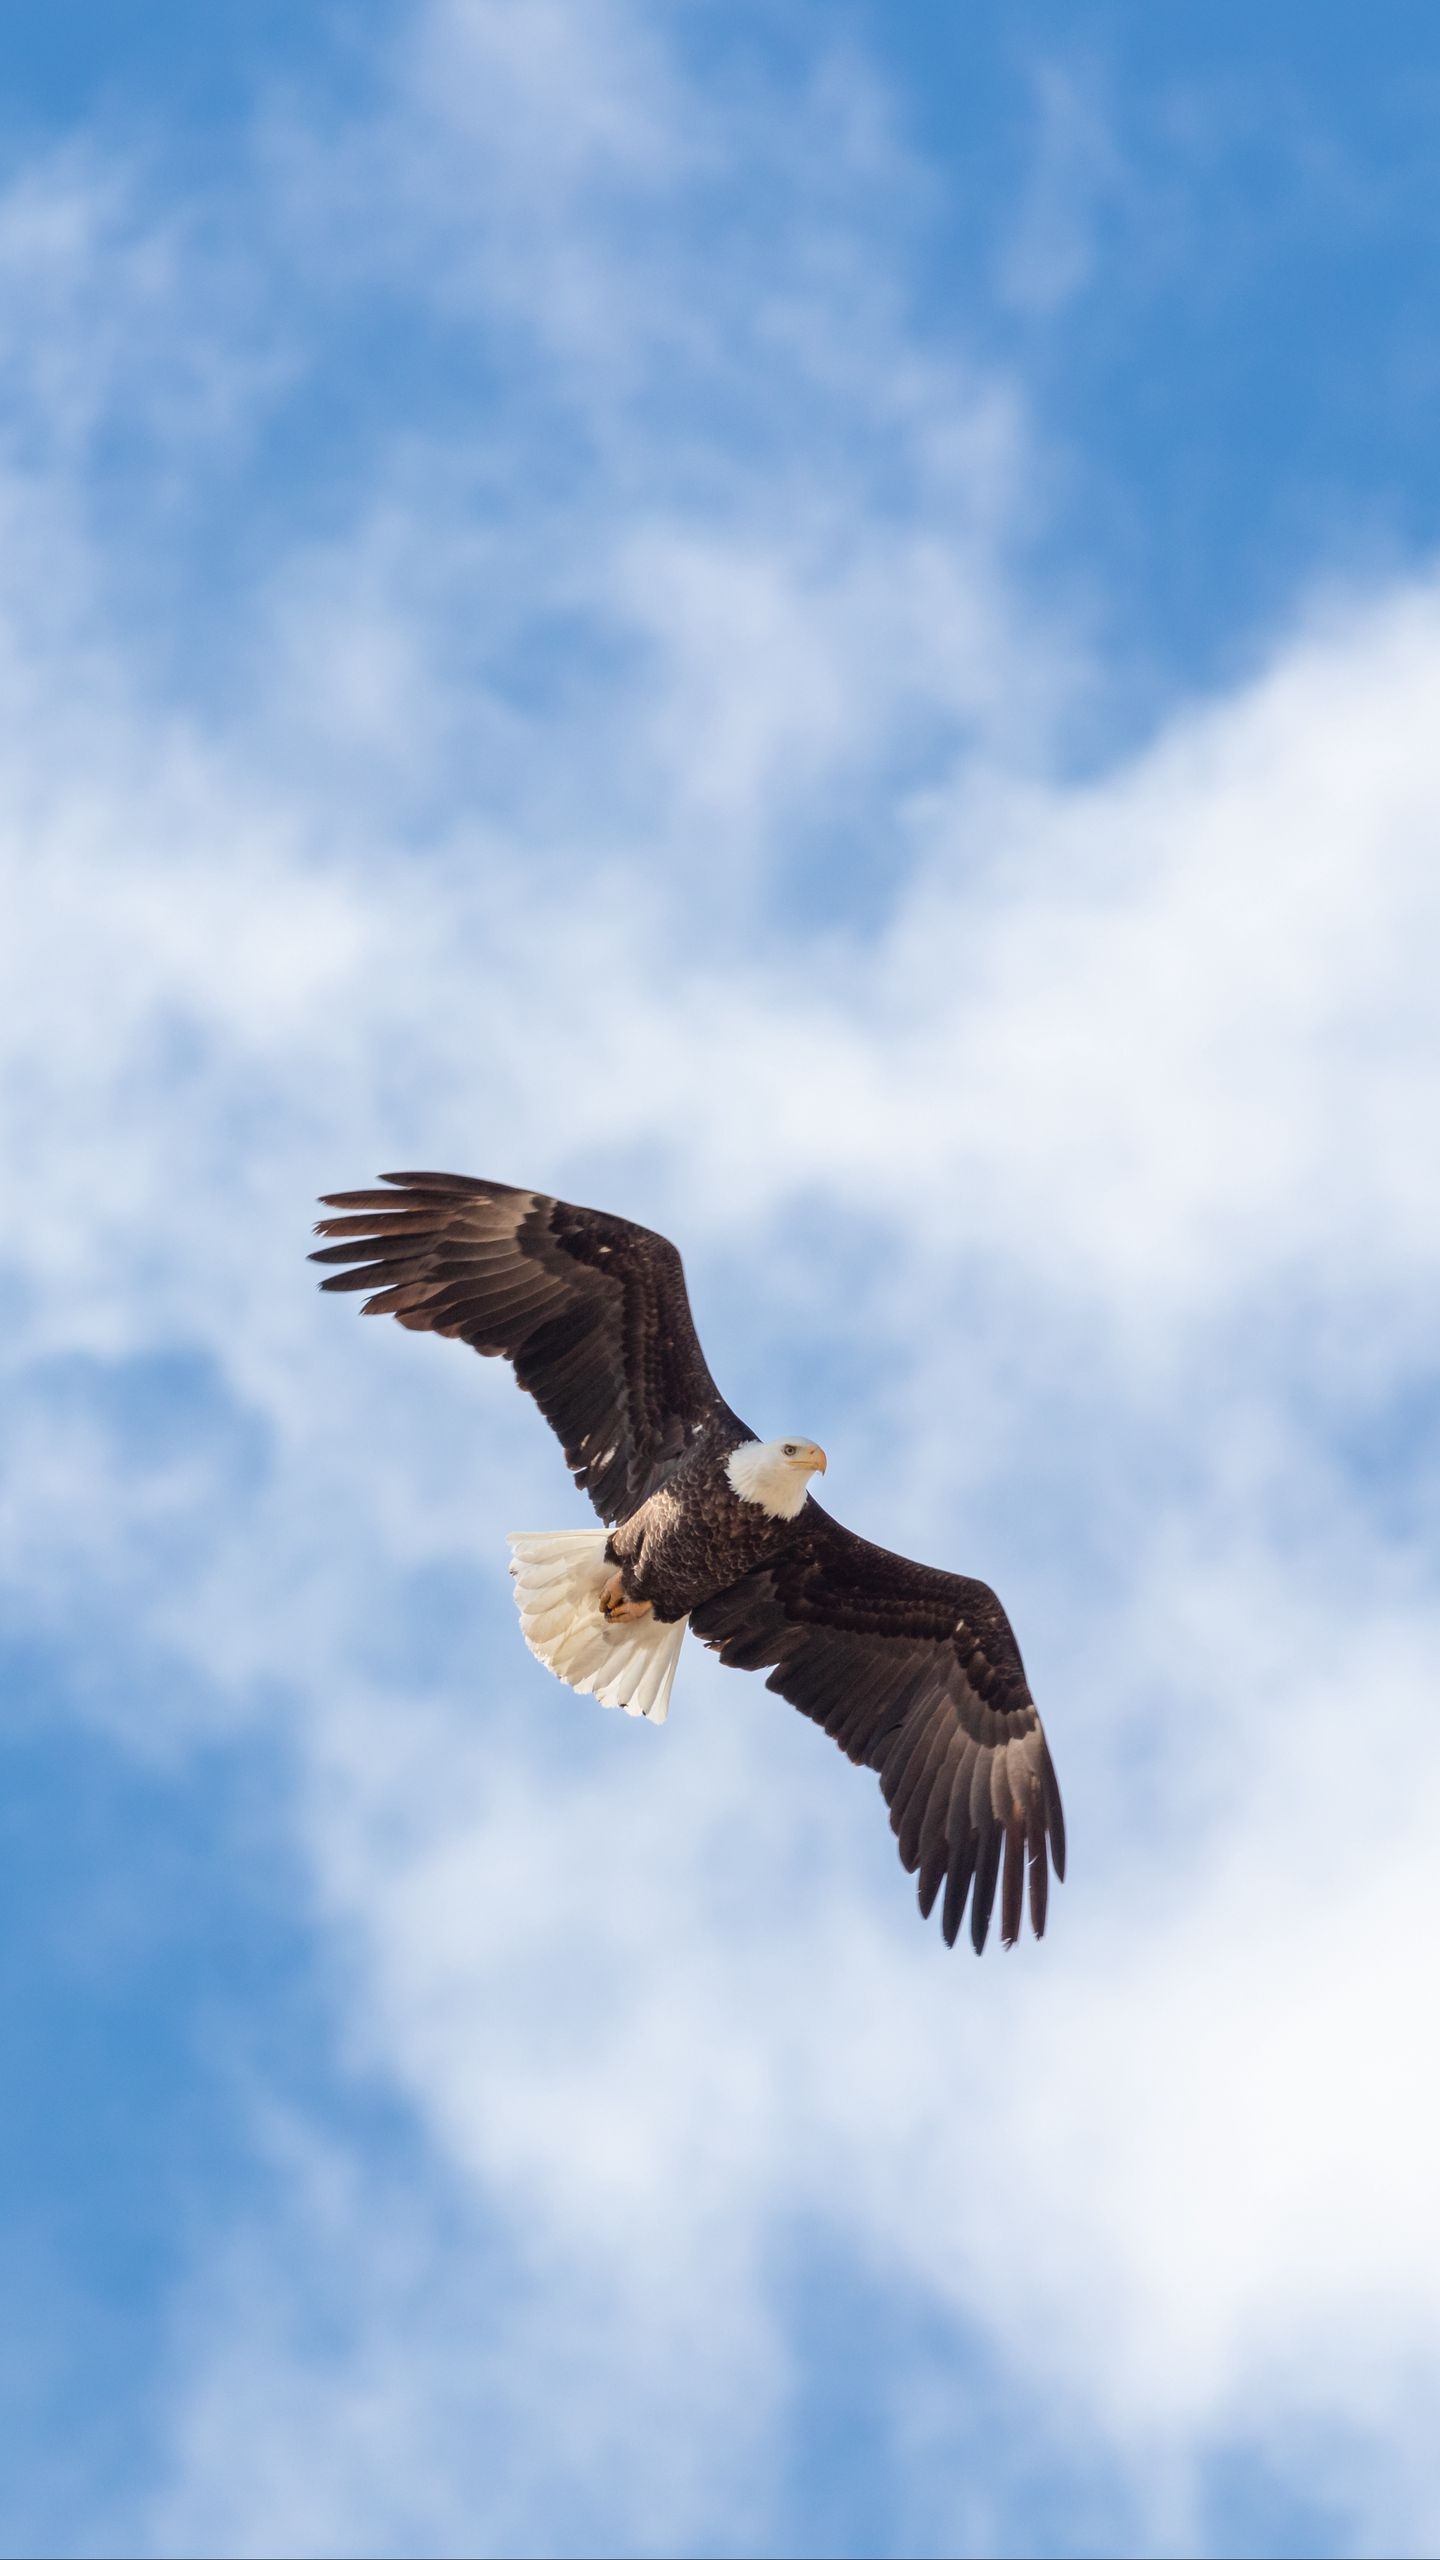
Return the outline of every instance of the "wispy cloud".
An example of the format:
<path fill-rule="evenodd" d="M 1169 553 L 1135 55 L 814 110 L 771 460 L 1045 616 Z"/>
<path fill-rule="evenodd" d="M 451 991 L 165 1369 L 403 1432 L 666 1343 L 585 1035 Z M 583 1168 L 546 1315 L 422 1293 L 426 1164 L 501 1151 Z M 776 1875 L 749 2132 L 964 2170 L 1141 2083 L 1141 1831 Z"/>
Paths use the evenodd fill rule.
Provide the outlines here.
<path fill-rule="evenodd" d="M 1028 177 L 1000 259 L 999 285 L 1005 298 L 1029 317 L 1045 317 L 1084 291 L 1095 273 L 1097 228 L 1107 207 L 1127 196 L 1129 181 L 1108 114 L 1102 76 L 1095 62 L 1045 55 L 1030 65 L 1033 135 Z"/>
<path fill-rule="evenodd" d="M 1228 2445 L 1324 2495 L 1337 2544 L 1421 2548 L 1437 2491 L 1412 2416 L 1434 2329 L 1425 1950 L 1433 1920 L 1433 1471 L 1365 1468 L 1427 1371 L 1440 1225 L 1425 1162 L 1440 1078 L 1431 1014 L 1440 603 L 1425 576 L 1306 615 L 1249 684 L 1172 710 L 1151 743 L 1083 786 L 1057 779 L 1046 741 L 1091 671 L 1029 585 L 1021 493 L 1035 438 L 1021 390 L 918 334 L 894 285 L 920 184 L 852 59 L 818 68 L 802 99 L 706 82 L 649 13 L 467 6 L 421 13 L 358 120 L 262 128 L 252 177 L 256 272 L 293 243 L 289 366 L 324 337 L 308 296 L 413 297 L 451 353 L 497 371 L 495 400 L 384 408 L 329 522 L 285 514 L 236 586 L 222 697 L 125 650 L 125 538 L 86 523 L 83 437 L 11 468 L 71 531 L 64 619 L 32 587 L 7 598 L 25 705 L 0 754 L 18 917 L 2 999 L 17 1219 L 8 1236 L 12 1608 L 65 1661 L 78 1643 L 148 1667 L 76 1700 L 139 1748 L 233 1726 L 282 1735 L 338 2052 L 354 2086 L 404 2102 L 414 2161 L 254 2093 L 265 2178 L 243 2225 L 205 2236 L 176 2314 L 171 2417 L 144 2528 L 156 2548 L 806 2548 L 785 2484 L 799 2236 L 931 2325 L 887 2412 L 882 2465 L 929 2445 L 905 2514 L 950 2548 L 961 2509 L 935 2368 L 1020 2414 L 1039 2469 L 1103 2447 L 1107 2535 L 1188 2548 L 1205 2529 L 1205 2463 Z M 493 1371 L 315 1302 L 296 1261 L 311 1193 L 416 1158 L 552 1184 L 663 1223 L 685 1243 L 707 1345 L 742 1410 L 826 1432 L 839 1508 L 870 1533 L 988 1574 L 1011 1601 L 1062 1764 L 1078 1858 L 1043 1951 L 961 1967 L 914 1920 L 875 1790 L 758 1687 L 687 1657 L 672 1727 L 638 1734 L 550 1685 L 518 1648 L 503 1580 L 503 1531 L 574 1511 L 543 1430 Z M 76 310 L 134 282 L 105 173 L 65 177 Z M 181 1351 L 204 1380 L 185 1447 L 144 1427 L 146 1364 Z M 280 376 L 242 355 L 215 396 L 260 468 Z M 165 269 L 169 333 L 207 300 L 202 249 Z M 163 445 L 191 433 L 112 371 L 105 395 Z M 989 2524 L 1035 2493 L 995 2454 Z"/>

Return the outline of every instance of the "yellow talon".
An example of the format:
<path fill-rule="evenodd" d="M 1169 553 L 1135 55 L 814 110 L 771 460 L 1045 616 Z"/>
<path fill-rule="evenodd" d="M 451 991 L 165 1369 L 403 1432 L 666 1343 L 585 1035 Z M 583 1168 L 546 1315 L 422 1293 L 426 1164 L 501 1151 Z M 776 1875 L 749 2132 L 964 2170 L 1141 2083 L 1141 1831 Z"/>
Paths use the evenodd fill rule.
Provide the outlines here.
<path fill-rule="evenodd" d="M 636 1621 L 650 1614 L 652 1605 L 647 1601 L 631 1599 L 625 1595 L 622 1571 L 617 1569 L 603 1587 L 599 1596 L 600 1610 L 607 1623 L 612 1625 Z"/>

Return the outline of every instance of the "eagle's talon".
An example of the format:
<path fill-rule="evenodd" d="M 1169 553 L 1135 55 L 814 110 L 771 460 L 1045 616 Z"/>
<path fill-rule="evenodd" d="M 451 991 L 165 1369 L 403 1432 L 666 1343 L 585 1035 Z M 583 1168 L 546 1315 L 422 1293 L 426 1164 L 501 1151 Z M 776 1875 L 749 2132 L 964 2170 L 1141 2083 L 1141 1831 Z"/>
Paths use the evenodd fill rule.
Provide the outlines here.
<path fill-rule="evenodd" d="M 647 1601 L 628 1598 L 625 1593 L 622 1571 L 617 1570 L 603 1586 L 599 1596 L 600 1611 L 607 1623 L 613 1625 L 635 1621 L 651 1614 L 651 1604 Z"/>

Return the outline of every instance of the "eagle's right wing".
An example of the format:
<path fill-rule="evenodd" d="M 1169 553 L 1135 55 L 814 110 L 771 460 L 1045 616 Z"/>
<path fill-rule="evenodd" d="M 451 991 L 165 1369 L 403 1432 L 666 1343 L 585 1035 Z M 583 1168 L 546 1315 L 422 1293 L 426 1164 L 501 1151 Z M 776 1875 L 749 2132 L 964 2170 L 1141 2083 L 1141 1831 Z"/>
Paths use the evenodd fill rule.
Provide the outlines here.
<path fill-rule="evenodd" d="M 942 1933 L 953 1945 L 969 1896 L 973 1947 L 983 1948 L 1000 1886 L 1002 1940 L 1010 1945 L 1020 1934 L 1027 1866 L 1031 1923 L 1038 1938 L 1045 1924 L 1049 1862 L 1064 1877 L 1065 1839 L 1061 1802 L 1048 1747 L 1005 1612 L 986 1584 L 926 1567 L 867 1543 L 807 1500 L 794 1537 L 776 1557 L 691 1613 L 691 1626 L 729 1665 L 771 1669 L 767 1684 L 824 1727 L 852 1759 L 878 1771 L 906 1871 L 919 1870 L 919 1906 L 927 1917 L 943 1885 Z"/>
<path fill-rule="evenodd" d="M 393 1189 L 328 1194 L 323 1205 L 341 1213 L 319 1222 L 317 1233 L 340 1239 L 311 1258 L 345 1266 L 322 1282 L 328 1290 L 370 1292 L 363 1313 L 392 1313 L 406 1327 L 457 1336 L 485 1354 L 507 1357 L 563 1444 L 567 1462 L 603 1521 L 625 1518 L 657 1485 L 700 1432 L 718 1416 L 734 1420 L 714 1384 L 694 1330 L 679 1253 L 667 1239 L 628 1221 L 509 1186 L 441 1173 L 415 1172 L 381 1176 Z"/>

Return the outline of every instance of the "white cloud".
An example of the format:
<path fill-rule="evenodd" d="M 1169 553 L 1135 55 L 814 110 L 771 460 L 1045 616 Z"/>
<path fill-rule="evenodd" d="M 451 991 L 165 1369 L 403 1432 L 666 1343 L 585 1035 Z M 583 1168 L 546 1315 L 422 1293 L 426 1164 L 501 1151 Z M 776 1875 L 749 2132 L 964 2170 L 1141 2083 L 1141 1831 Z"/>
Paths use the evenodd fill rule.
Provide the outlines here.
<path fill-rule="evenodd" d="M 391 468 L 347 541 L 298 543 L 266 563 L 256 627 L 283 636 L 283 679 L 238 717 L 158 709 L 122 662 L 81 550 L 67 628 L 44 644 L 13 607 L 33 697 L 0 762 L 21 922 L 0 996 L 16 1189 L 14 1369 L 68 1349 L 115 1361 L 175 1342 L 202 1351 L 268 1454 L 244 1496 L 196 1464 L 135 1478 L 133 1451 L 45 1425 L 15 1508 L 22 1606 L 52 1624 L 82 1584 L 244 1714 L 279 1690 L 298 1769 L 294 1810 L 352 2068 L 404 2093 L 435 2188 L 407 2219 L 381 2169 L 276 2135 L 276 2207 L 198 2263 L 183 2319 L 172 2473 L 151 2519 L 162 2548 L 542 2543 L 555 2408 L 562 2405 L 576 2511 L 638 2548 L 694 2544 L 745 2458 L 756 2537 L 787 2406 L 783 2235 L 801 2228 L 979 2341 L 1045 2441 L 1090 2432 L 1177 2548 L 1194 2466 L 1227 2441 L 1303 2478 L 1320 2428 L 1354 2449 L 1326 2488 L 1355 2544 L 1420 2544 L 1437 2485 L 1410 2444 L 1413 2374 L 1436 2350 L 1429 2001 L 1435 1605 L 1423 1539 L 1378 1517 L 1333 1428 L 1403 1395 L 1428 1350 L 1440 1236 L 1427 1154 L 1440 1100 L 1432 1003 L 1440 601 L 1427 581 L 1311 617 L 1232 698 L 1177 708 L 1152 746 L 1081 788 L 1048 779 L 1000 681 L 1034 645 L 1037 706 L 1065 685 L 1006 566 L 1014 396 L 914 358 L 873 277 L 847 335 L 801 207 L 781 240 L 810 376 L 827 368 L 849 428 L 782 523 L 769 446 L 725 443 L 686 499 L 665 428 L 590 456 L 586 497 L 476 535 L 466 473 Z M 502 1582 L 502 1531 L 574 1510 L 536 1420 L 490 1371 L 314 1300 L 296 1261 L 311 1192 L 415 1157 L 557 1184 L 654 1218 L 682 1236 L 721 1380 L 778 1406 L 814 1346 L 862 1381 L 827 1423 L 838 1509 L 1000 1581 L 1049 1711 L 1077 1848 L 1045 1949 L 969 1967 L 914 1921 L 875 1789 L 759 1688 L 687 1657 L 672 1727 L 641 1734 L 557 1690 L 520 1654 Z M 562 66 L 556 17 L 437 12 L 398 136 L 428 150 L 456 46 L 483 49 L 491 123 L 520 136 L 495 187 L 551 186 L 558 257 L 598 190 L 683 191 L 687 154 L 655 104 L 681 76 L 635 19 L 584 15 L 593 77 Z M 844 806 L 896 853 L 879 924 L 777 919 L 770 854 L 782 830 Z M 587 622 L 574 698 L 540 711 L 497 702 L 535 574 Z M 474 1628 L 411 1675 L 408 1575 L 457 1565 L 476 1578 Z M 442 673 L 463 628 L 496 781 L 475 819 L 455 814 L 466 688 Z M 913 504 L 887 515 L 850 448 L 888 433 L 918 470 Z M 313 255 L 367 138 L 307 162 Z M 651 325 L 685 336 L 670 262 L 641 263 Z M 795 1351 L 755 1348 L 773 1288 Z M 482 243 L 462 290 L 487 309 L 495 257 Z M 510 2289 L 497 2322 L 482 2294 L 498 2246 Z M 751 293 L 748 243 L 716 292 Z"/>
<path fill-rule="evenodd" d="M 1000 263 L 1000 285 L 1007 300 L 1028 316 L 1048 317 L 1085 289 L 1094 275 L 1098 223 L 1107 206 L 1133 198 L 1133 183 L 1121 160 L 1111 129 L 1107 103 L 1095 65 L 1047 56 L 1030 65 L 1034 126 L 1031 164 Z"/>
<path fill-rule="evenodd" d="M 259 334 L 244 266 L 205 228 L 205 208 L 157 210 L 139 168 L 76 141 L 23 161 L 0 193 L 0 350 L 7 382 L 5 436 L 34 462 L 61 454 L 74 465 L 91 460 L 103 429 L 122 413 L 131 432 L 158 432 L 196 452 L 210 439 L 226 440 L 239 418 L 283 377 L 278 350 Z"/>

